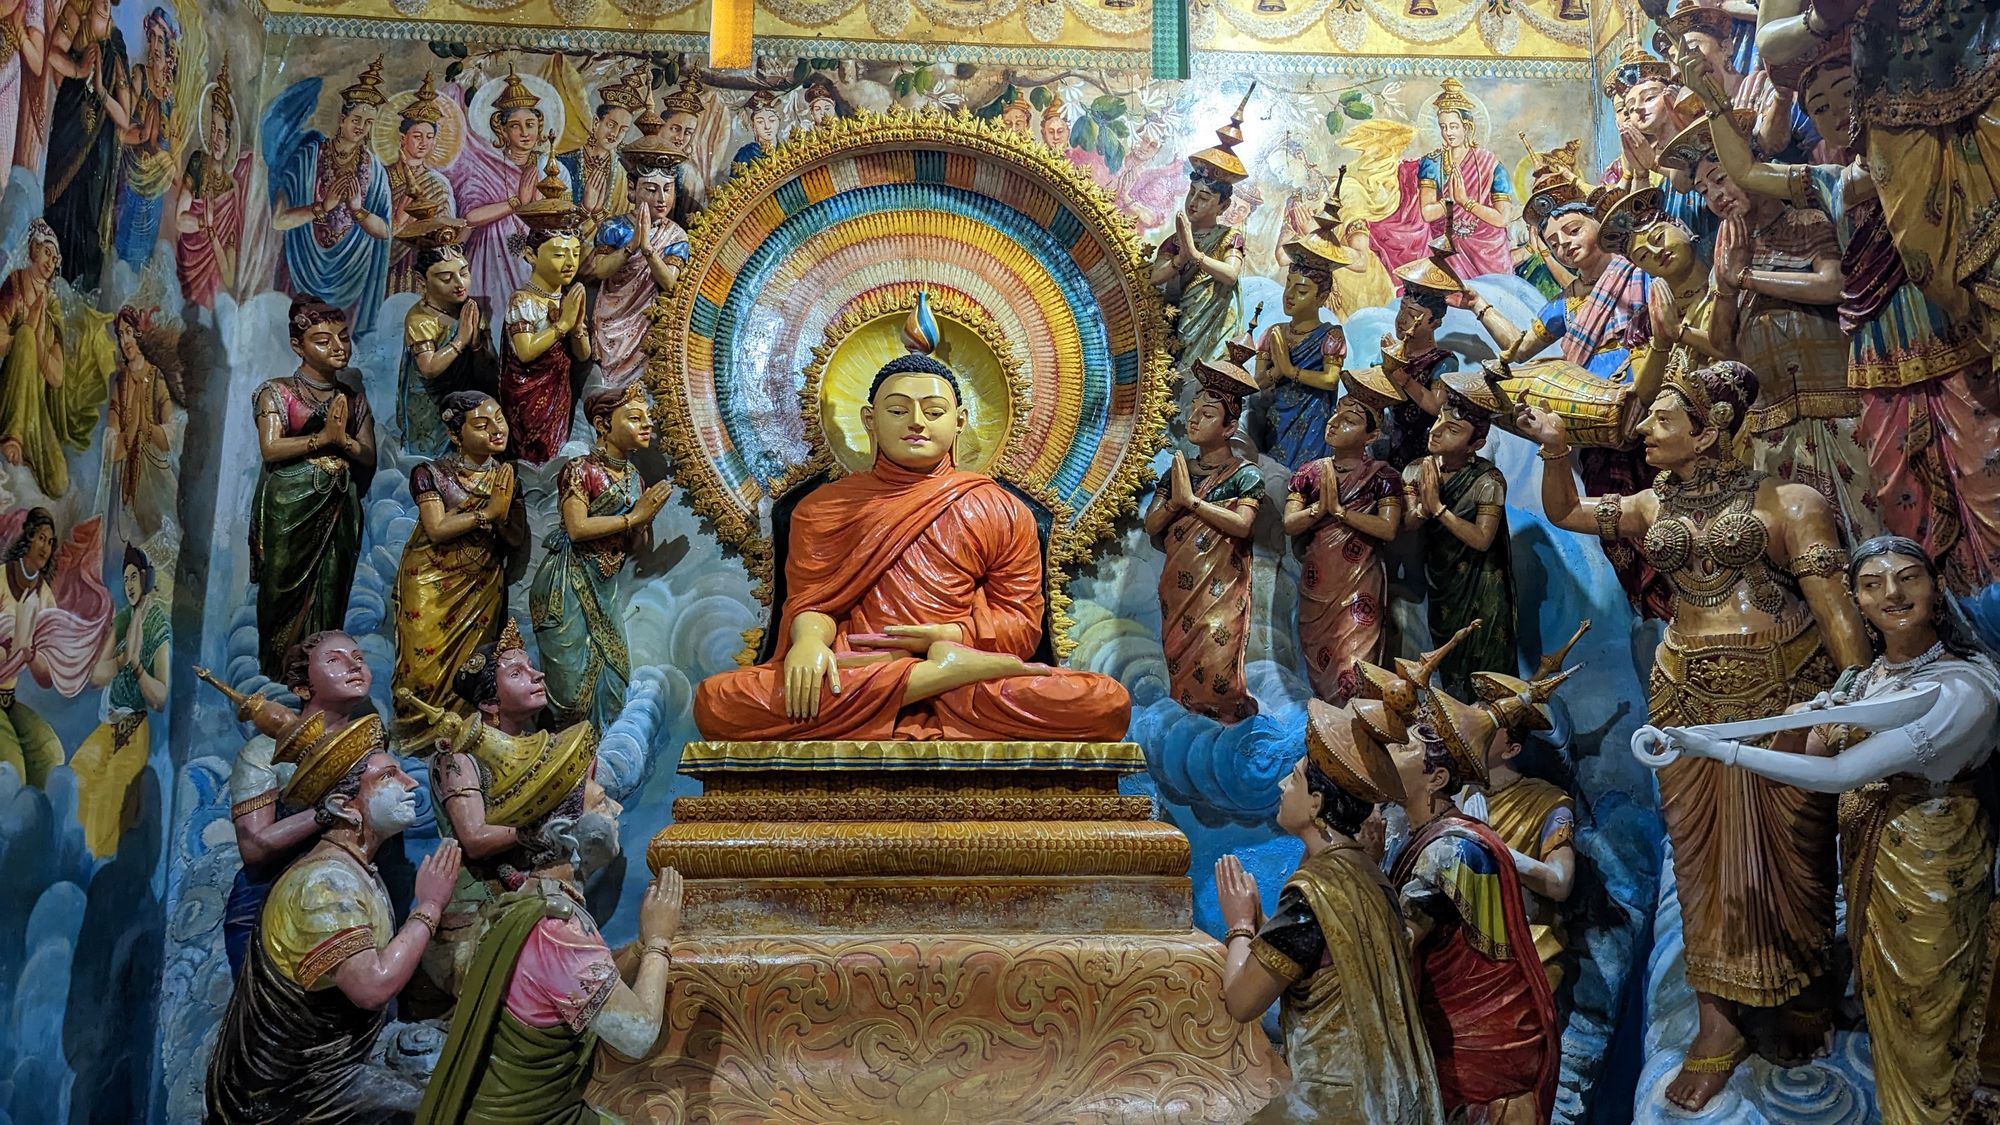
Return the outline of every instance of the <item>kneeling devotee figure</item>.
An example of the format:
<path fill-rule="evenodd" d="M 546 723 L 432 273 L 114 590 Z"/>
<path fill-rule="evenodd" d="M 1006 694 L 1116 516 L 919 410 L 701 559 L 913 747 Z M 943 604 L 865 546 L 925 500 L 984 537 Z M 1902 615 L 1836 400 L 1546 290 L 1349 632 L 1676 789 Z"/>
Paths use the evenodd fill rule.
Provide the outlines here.
<path fill-rule="evenodd" d="M 417 1091 L 368 1060 L 376 1039 L 388 1020 L 388 1006 L 415 973 L 458 873 L 459 847 L 447 840 L 418 868 L 412 912 L 400 929 L 393 924 L 390 897 L 374 863 L 378 849 L 417 821 L 417 784 L 382 747 L 380 720 L 364 718 L 372 737 L 326 739 L 305 751 L 282 797 L 287 806 L 315 809 L 330 825 L 320 841 L 277 879 L 263 908 L 260 929 L 225 1013 L 207 1073 L 206 1125 L 365 1125 L 408 1118 Z"/>
<path fill-rule="evenodd" d="M 1396 768 L 1379 742 L 1357 734 L 1353 713 L 1315 699 L 1309 701 L 1305 754 L 1280 784 L 1278 824 L 1303 842 L 1306 857 L 1281 890 L 1275 916 L 1263 917 L 1256 881 L 1232 854 L 1216 862 L 1217 902 L 1227 924 L 1224 1007 L 1239 1022 L 1254 1023 L 1277 1001 L 1292 1086 L 1252 1119 L 1253 1124 L 1367 1122 L 1388 1125 L 1436 1125 L 1444 1121 L 1435 1064 L 1419 1006 L 1402 911 L 1377 859 L 1359 837 L 1378 804 L 1402 800 L 1403 791 Z"/>
<path fill-rule="evenodd" d="M 694 717 L 703 737 L 728 740 L 915 739 L 1112 741 L 1125 736 L 1131 704 L 1124 687 L 1109 677 L 1030 662 L 1042 640 L 1046 601 L 1043 555 L 1029 506 L 989 476 L 957 470 L 951 454 L 968 417 L 954 372 L 929 356 L 912 354 L 892 361 L 877 372 L 861 419 L 877 450 L 872 468 L 819 486 L 800 502 L 790 518 L 775 658 L 765 663 L 703 680 L 694 697 Z"/>

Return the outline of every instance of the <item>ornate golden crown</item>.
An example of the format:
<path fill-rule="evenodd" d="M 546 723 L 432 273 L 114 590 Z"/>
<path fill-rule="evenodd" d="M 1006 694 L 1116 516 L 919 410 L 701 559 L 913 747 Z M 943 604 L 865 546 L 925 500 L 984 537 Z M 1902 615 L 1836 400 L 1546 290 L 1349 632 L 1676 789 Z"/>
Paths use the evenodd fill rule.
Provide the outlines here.
<path fill-rule="evenodd" d="M 421 84 L 413 99 L 401 110 L 400 117 L 405 120 L 435 125 L 442 119 L 443 109 L 438 100 L 433 73 L 426 71 Z"/>

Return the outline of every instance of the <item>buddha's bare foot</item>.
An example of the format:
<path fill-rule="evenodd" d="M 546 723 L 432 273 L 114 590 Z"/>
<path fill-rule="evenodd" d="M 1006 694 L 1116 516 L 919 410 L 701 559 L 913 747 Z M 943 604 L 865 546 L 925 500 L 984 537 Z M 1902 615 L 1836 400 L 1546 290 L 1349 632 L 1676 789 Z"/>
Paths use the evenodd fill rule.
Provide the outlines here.
<path fill-rule="evenodd" d="M 1679 1073 L 1665 1090 L 1666 1100 L 1685 1112 L 1698 1112 L 1726 1087 L 1735 1069 L 1749 1054 L 1747 1043 L 1734 1029 L 1725 1026 L 1712 1035 L 1708 1030 L 1698 1034 L 1690 1046 Z"/>

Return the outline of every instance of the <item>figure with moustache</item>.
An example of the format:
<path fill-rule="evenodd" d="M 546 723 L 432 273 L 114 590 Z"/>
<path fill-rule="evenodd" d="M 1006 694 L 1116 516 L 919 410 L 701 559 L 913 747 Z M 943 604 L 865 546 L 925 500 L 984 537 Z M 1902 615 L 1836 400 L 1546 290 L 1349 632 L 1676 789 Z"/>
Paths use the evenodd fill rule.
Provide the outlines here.
<path fill-rule="evenodd" d="M 584 1098 L 600 1045 L 623 1059 L 640 1060 L 652 1049 L 663 1027 L 673 940 L 680 927 L 683 883 L 672 867 L 659 871 L 638 908 L 639 962 L 634 980 L 628 986 L 583 898 L 583 885 L 619 854 L 619 805 L 597 784 L 594 743 L 559 741 L 545 753 L 496 763 L 495 790 L 515 795 L 488 808 L 490 822 L 516 830 L 530 868 L 510 879 L 510 890 L 489 907 L 492 920 L 469 964 L 444 1048 L 417 1115 L 418 1125 L 584 1125 L 605 1120 Z"/>
<path fill-rule="evenodd" d="M 345 632 L 327 631 L 308 636 L 288 652 L 282 682 L 302 703 L 298 712 L 261 696 L 245 696 L 222 685 L 197 668 L 198 674 L 237 703 L 239 721 L 252 723 L 259 733 L 239 748 L 228 781 L 232 824 L 242 864 L 225 905 L 223 933 L 233 975 L 241 972 L 272 882 L 328 826 L 312 805 L 286 806 L 280 799 L 296 771 L 296 761 L 306 748 L 326 739 L 342 737 L 359 722 L 376 718 L 369 697 L 373 679 L 357 642 Z"/>
<path fill-rule="evenodd" d="M 955 373 L 927 354 L 911 354 L 886 363 L 876 374 L 861 419 L 876 449 L 873 467 L 817 487 L 800 502 L 791 516 L 775 654 L 762 664 L 709 677 L 695 691 L 694 718 L 704 738 L 725 740 L 908 739 L 1112 741 L 1124 737 L 1131 703 L 1123 686 L 1107 676 L 1031 662 L 1042 643 L 1046 604 L 1044 556 L 1031 510 L 991 476 L 956 469 L 952 451 L 968 419 Z"/>
<path fill-rule="evenodd" d="M 1778 734 L 1770 748 L 1751 746 L 1694 727 L 1641 730 L 1632 741 L 1643 762 L 1658 769 L 1668 762 L 1645 751 L 1647 744 L 1668 743 L 1684 756 L 1705 759 L 1819 793 L 1841 793 L 1840 832 L 1849 942 L 1854 952 L 1871 1045 L 1878 1110 L 1886 1123 L 1966 1121 L 1973 1116 L 1992 956 L 1990 913 L 1996 832 L 1980 775 L 1992 755 L 2000 725 L 2000 670 L 1963 610 L 1941 585 L 1938 569 L 1923 546 L 1906 538 L 1884 535 L 1857 546 L 1848 573 L 1877 654 L 1865 668 L 1849 668 L 1830 695 L 1791 708 L 1807 712 L 1832 703 L 1883 697 L 1928 685 L 1937 689 L 1934 700 L 1920 719 L 1873 733 L 1834 723 Z"/>
<path fill-rule="evenodd" d="M 408 983 L 435 928 L 460 864 L 457 845 L 447 840 L 419 866 L 411 915 L 400 928 L 394 924 L 391 901 L 374 862 L 378 849 L 417 821 L 417 784 L 383 748 L 380 720 L 371 715 L 350 729 L 303 750 L 282 799 L 292 807 L 311 808 L 329 825 L 321 841 L 278 877 L 263 908 L 259 932 L 223 1019 L 207 1075 L 205 1125 L 369 1125 L 406 1118 L 417 1098 L 413 1085 L 367 1060 L 396 995 Z"/>

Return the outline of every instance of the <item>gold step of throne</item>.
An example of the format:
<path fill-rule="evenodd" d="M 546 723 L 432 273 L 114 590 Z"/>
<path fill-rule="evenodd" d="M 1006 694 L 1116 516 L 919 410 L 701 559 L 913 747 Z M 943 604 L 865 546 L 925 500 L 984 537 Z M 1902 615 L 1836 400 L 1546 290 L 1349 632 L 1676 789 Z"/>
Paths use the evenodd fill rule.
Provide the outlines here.
<path fill-rule="evenodd" d="M 686 877 L 684 928 L 674 947 L 668 1026 L 652 1058 L 637 1064 L 601 1063 L 593 1102 L 634 1122 L 999 1123 L 1242 1121 L 1280 1089 L 1285 1070 L 1258 1027 L 1235 1024 L 1221 1007 L 1222 946 L 1192 927 L 1188 841 L 1175 827 L 1152 818 L 1149 799 L 1119 796 L 1118 777 L 1145 768 L 1139 747 L 1129 743 L 859 742 L 695 743 L 686 746 L 680 770 L 703 781 L 704 795 L 676 801 L 674 822 L 652 840 L 649 865 L 676 868 Z"/>

